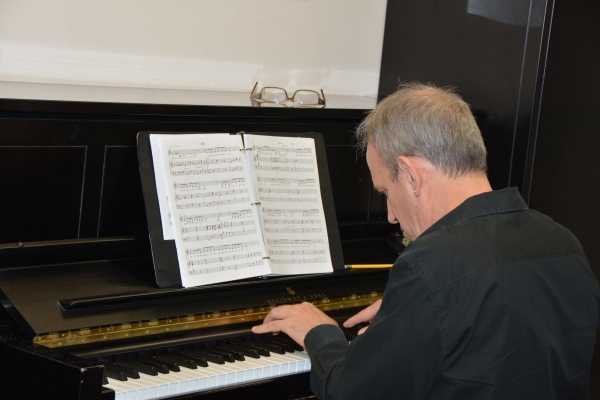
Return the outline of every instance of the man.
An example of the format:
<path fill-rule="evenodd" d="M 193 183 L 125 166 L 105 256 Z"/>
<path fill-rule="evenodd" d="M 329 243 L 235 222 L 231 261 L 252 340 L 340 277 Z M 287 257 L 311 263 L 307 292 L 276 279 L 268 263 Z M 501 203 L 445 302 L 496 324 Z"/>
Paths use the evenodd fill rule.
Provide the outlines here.
<path fill-rule="evenodd" d="M 344 323 L 347 328 L 362 322 L 371 323 L 349 346 L 337 323 L 309 303 L 273 309 L 262 325 L 252 328 L 255 333 L 284 332 L 306 348 L 312 362 L 311 389 L 322 399 L 587 399 L 590 375 L 589 371 L 600 317 L 600 291 L 579 243 L 570 232 L 542 214 L 529 210 L 516 189 L 492 190 L 486 176 L 486 152 L 481 135 L 468 106 L 456 94 L 431 86 L 410 84 L 382 101 L 359 127 L 358 136 L 363 144 L 375 188 L 386 196 L 390 223 L 399 223 L 404 235 L 412 241 L 399 257 L 391 270 L 382 301 L 372 305 Z"/>

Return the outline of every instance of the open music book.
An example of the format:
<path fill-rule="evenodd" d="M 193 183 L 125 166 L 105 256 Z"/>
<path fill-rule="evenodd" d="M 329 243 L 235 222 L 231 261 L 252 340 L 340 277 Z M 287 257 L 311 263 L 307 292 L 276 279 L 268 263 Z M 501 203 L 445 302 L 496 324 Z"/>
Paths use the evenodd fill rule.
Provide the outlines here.
<path fill-rule="evenodd" d="M 253 134 L 149 134 L 164 240 L 174 239 L 183 287 L 189 287 L 271 274 L 303 274 L 332 272 L 333 270 L 321 191 L 314 138 L 309 138 L 259 135 Z"/>

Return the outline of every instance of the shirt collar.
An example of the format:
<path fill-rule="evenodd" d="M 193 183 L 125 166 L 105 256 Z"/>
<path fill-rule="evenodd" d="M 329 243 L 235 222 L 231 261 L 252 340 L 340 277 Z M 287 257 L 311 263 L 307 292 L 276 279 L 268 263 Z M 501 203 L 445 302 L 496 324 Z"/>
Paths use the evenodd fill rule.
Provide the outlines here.
<path fill-rule="evenodd" d="M 464 220 L 481 216 L 500 213 L 529 209 L 520 195 L 517 188 L 513 187 L 495 191 L 482 193 L 471 197 L 467 199 L 457 207 L 444 216 L 425 231 L 419 237 L 424 236 L 445 226 L 456 224 Z"/>

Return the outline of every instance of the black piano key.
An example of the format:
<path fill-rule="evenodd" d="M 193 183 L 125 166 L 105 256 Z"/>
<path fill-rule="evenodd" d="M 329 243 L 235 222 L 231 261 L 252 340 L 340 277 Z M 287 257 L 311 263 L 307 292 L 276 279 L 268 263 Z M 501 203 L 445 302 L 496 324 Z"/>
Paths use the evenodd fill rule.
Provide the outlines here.
<path fill-rule="evenodd" d="M 133 367 L 122 364 L 117 361 L 117 362 L 112 365 L 115 365 L 123 369 L 125 373 L 128 378 L 136 379 L 140 379 L 140 377 L 138 371 Z"/>
<path fill-rule="evenodd" d="M 197 356 L 191 355 L 186 353 L 182 355 L 192 360 L 196 363 L 197 366 L 202 367 L 208 367 L 208 361 L 209 361 L 206 357 L 195 355 Z"/>
<path fill-rule="evenodd" d="M 155 356 L 157 360 L 161 361 L 162 360 L 170 361 L 178 363 L 180 367 L 184 367 L 190 369 L 197 369 L 196 361 L 178 354 L 170 353 L 160 353 Z"/>
<path fill-rule="evenodd" d="M 235 344 L 229 344 L 221 343 L 218 347 L 226 351 L 237 352 L 242 354 L 242 355 L 257 359 L 260 358 L 259 352 L 255 349 L 252 349 L 248 347 Z"/>
<path fill-rule="evenodd" d="M 235 345 L 247 347 L 254 350 L 258 351 L 259 355 L 265 357 L 270 357 L 270 353 L 268 349 L 267 348 L 263 346 L 255 345 L 244 343 L 240 343 Z"/>
<path fill-rule="evenodd" d="M 208 361 L 218 364 L 225 364 L 225 361 L 222 355 L 201 350 L 197 349 L 184 349 L 183 353 L 184 355 L 193 356 L 204 358 Z"/>
<path fill-rule="evenodd" d="M 116 366 L 112 364 L 104 362 L 100 362 L 100 364 L 104 366 L 104 375 L 109 378 L 114 379 L 121 381 L 126 381 L 128 380 L 125 372 L 123 369 Z"/>
<path fill-rule="evenodd" d="M 274 343 L 271 343 L 256 341 L 248 339 L 244 343 L 253 347 L 262 348 L 266 349 L 267 351 L 276 353 L 277 354 L 285 354 L 285 352 L 282 348 L 282 347 Z"/>
<path fill-rule="evenodd" d="M 289 344 L 294 350 L 299 351 L 304 351 L 303 347 L 296 343 L 293 339 L 289 338 L 289 336 L 282 334 L 278 334 L 280 335 L 265 335 L 265 338 L 267 338 Z"/>
<path fill-rule="evenodd" d="M 154 366 L 143 362 L 139 360 L 126 359 L 128 360 L 116 360 L 117 365 L 132 368 L 136 370 L 140 373 L 143 373 L 147 375 L 156 376 L 158 375 L 158 371 Z"/>
<path fill-rule="evenodd" d="M 199 349 L 205 349 L 213 353 L 222 355 L 224 359 L 224 361 L 228 362 L 243 361 L 245 360 L 243 354 L 235 352 L 229 352 L 222 349 L 218 349 L 215 347 L 211 346 L 207 346 Z"/>
<path fill-rule="evenodd" d="M 142 362 L 149 365 L 153 366 L 157 372 L 163 374 L 167 374 L 171 371 L 178 372 L 180 371 L 178 365 L 172 366 L 174 367 L 169 366 L 169 363 L 163 360 L 160 361 L 150 356 L 139 355 L 138 357 L 132 357 L 131 360 Z"/>
<path fill-rule="evenodd" d="M 294 353 L 295 350 L 291 344 L 275 340 L 271 340 L 261 339 L 267 342 L 271 342 L 274 343 L 279 346 L 286 352 L 290 353 Z"/>

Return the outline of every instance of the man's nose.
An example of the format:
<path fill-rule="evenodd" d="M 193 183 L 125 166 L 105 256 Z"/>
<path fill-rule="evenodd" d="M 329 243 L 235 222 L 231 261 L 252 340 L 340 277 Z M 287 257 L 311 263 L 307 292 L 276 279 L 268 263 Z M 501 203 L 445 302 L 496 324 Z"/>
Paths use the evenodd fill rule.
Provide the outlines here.
<path fill-rule="evenodd" d="M 390 203 L 388 198 L 387 200 L 387 204 L 388 218 L 389 223 L 394 224 L 398 223 L 398 221 L 394 214 L 392 208 L 390 207 Z"/>

